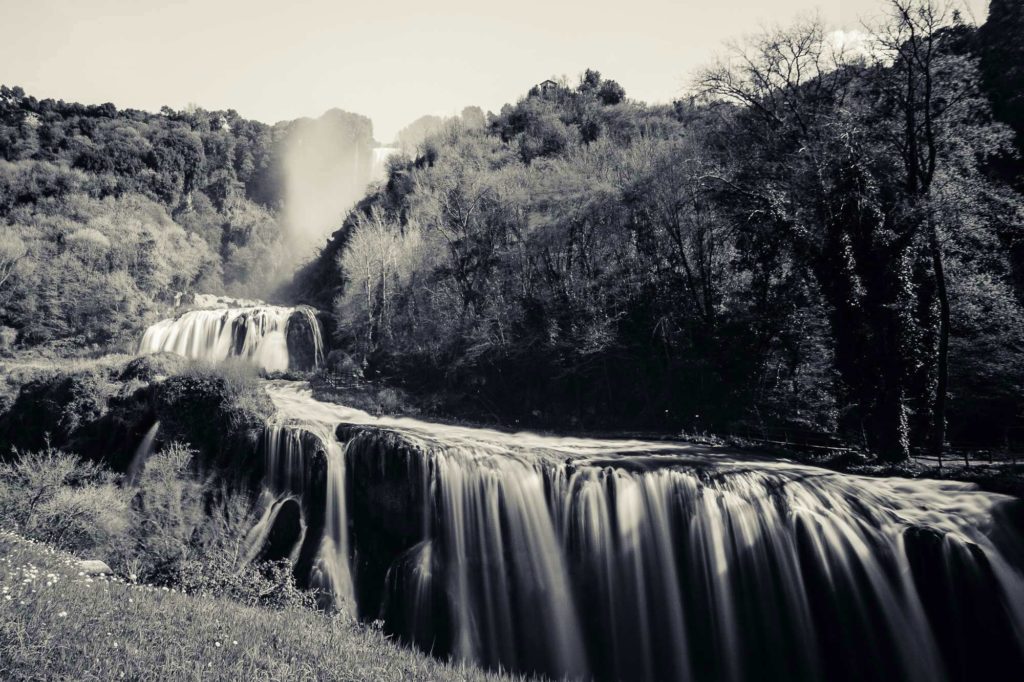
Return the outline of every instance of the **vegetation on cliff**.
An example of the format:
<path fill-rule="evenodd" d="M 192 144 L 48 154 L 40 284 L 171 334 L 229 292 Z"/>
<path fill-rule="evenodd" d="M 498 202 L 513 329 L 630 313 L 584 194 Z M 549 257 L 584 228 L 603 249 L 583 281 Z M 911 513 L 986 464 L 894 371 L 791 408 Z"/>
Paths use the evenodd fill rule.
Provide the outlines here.
<path fill-rule="evenodd" d="M 0 86 L 0 349 L 60 342 L 77 347 L 131 343 L 143 323 L 181 291 L 227 292 L 248 297 L 268 295 L 289 276 L 314 238 L 301 232 L 320 196 L 329 195 L 336 215 L 363 193 L 372 165 L 372 124 L 364 117 L 335 110 L 319 118 L 268 125 L 242 118 L 235 111 L 163 110 L 159 113 L 36 99 L 17 87 Z M 317 149 L 323 158 L 307 159 L 308 149 Z"/>
<path fill-rule="evenodd" d="M 381 376 L 419 394 L 436 394 L 456 412 L 521 424 L 641 427 L 769 433 L 776 429 L 833 433 L 897 461 L 915 448 L 936 451 L 948 440 L 995 445 L 1017 438 L 1024 373 L 1024 259 L 1019 246 L 1024 200 L 1014 188 L 1020 174 L 1011 83 L 999 81 L 1000 104 L 993 109 L 993 51 L 1020 51 L 1011 34 L 992 24 L 978 30 L 926 0 L 890 0 L 888 17 L 859 50 L 843 45 L 816 20 L 765 31 L 695 76 L 694 97 L 666 106 L 648 106 L 625 98 L 618 85 L 589 70 L 578 82 L 546 83 L 476 128 L 454 120 L 422 144 L 416 157 L 394 160 L 387 184 L 356 207 L 318 260 L 299 274 L 296 290 L 336 312 L 336 338 L 370 377 Z"/>

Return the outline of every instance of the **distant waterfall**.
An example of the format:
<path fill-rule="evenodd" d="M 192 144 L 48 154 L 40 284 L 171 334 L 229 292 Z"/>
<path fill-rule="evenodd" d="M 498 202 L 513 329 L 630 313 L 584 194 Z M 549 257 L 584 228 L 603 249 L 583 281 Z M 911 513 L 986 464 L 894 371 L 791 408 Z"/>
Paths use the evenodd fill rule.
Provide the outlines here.
<path fill-rule="evenodd" d="M 307 307 L 254 306 L 250 307 L 189 311 L 176 318 L 163 320 L 149 327 L 143 336 L 137 351 L 141 354 L 165 351 L 216 363 L 231 358 L 242 358 L 267 371 L 286 371 L 290 369 L 308 369 L 320 365 L 323 360 L 323 345 L 322 330 L 313 310 Z M 297 355 L 305 357 L 303 362 L 294 362 Z"/>
<path fill-rule="evenodd" d="M 398 153 L 400 150 L 394 147 L 375 147 L 373 150 L 373 158 L 371 172 L 371 181 L 379 181 L 387 178 L 387 164 L 390 157 Z"/>
<path fill-rule="evenodd" d="M 1021 501 L 951 482 L 861 478 L 798 464 L 673 443 L 560 439 L 436 425 L 404 419 L 374 419 L 362 412 L 315 401 L 301 384 L 273 381 L 268 389 L 288 433 L 267 431 L 288 446 L 268 456 L 267 486 L 308 498 L 303 507 L 318 537 L 306 533 L 306 569 L 354 600 L 361 618 L 383 618 L 386 630 L 435 654 L 525 672 L 625 680 L 994 680 L 1024 663 L 1024 547 L 1021 543 Z"/>

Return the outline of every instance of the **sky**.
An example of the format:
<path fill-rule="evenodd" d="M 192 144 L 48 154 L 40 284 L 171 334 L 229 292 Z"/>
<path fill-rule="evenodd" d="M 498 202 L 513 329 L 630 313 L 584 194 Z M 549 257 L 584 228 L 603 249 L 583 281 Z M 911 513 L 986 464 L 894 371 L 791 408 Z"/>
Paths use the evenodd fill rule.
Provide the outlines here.
<path fill-rule="evenodd" d="M 336 107 L 371 117 L 377 140 L 388 143 L 399 129 L 423 114 L 453 115 L 469 104 L 496 111 L 545 78 L 564 75 L 574 78 L 589 66 L 622 83 L 629 97 L 650 102 L 668 102 L 684 93 L 693 72 L 722 52 L 724 43 L 816 11 L 835 30 L 854 30 L 881 14 L 882 0 L 569 0 L 361 0 L 293 0 L 289 3 L 257 0 L 0 0 L 0 84 L 19 85 L 33 96 L 157 111 L 163 104 L 178 109 L 194 104 L 210 110 L 233 108 L 246 117 L 269 123 L 319 114 Z M 987 0 L 957 0 L 979 24 L 987 13 Z"/>

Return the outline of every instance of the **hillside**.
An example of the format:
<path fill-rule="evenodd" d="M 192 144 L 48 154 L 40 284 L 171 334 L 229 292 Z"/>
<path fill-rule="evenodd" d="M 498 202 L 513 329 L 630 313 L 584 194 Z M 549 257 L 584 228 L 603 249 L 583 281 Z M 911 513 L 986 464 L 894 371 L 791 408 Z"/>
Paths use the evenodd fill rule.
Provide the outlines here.
<path fill-rule="evenodd" d="M 488 674 L 473 668 L 448 664 L 390 642 L 377 629 L 308 610 L 273 610 L 244 606 L 229 600 L 199 596 L 111 579 L 93 578 L 80 574 L 76 558 L 2 530 L 0 540 L 0 675 L 4 679 L 40 679 L 40 661 L 46 661 L 46 679 L 104 680 L 116 679 L 211 680 L 349 679 L 354 680 L 503 680 L 515 678 Z"/>
<path fill-rule="evenodd" d="M 36 99 L 18 88 L 0 87 L 0 324 L 0 348 L 59 342 L 78 347 L 126 342 L 177 292 L 198 291 L 269 297 L 343 213 L 366 189 L 372 166 L 372 123 L 365 117 L 333 109 L 322 117 L 268 125 L 243 118 L 233 111 L 175 110 L 166 107 L 159 113 Z"/>
<path fill-rule="evenodd" d="M 481 124 L 423 120 L 421 129 L 433 128 L 414 156 L 393 159 L 388 182 L 355 208 L 316 261 L 298 273 L 298 296 L 334 313 L 337 344 L 373 377 L 383 378 L 452 414 L 533 427 L 632 428 L 835 437 L 900 461 L 913 449 L 938 449 L 947 440 L 978 447 L 1018 447 L 1024 433 L 1024 258 L 1016 109 L 1013 80 L 991 85 L 997 66 L 990 56 L 1018 49 L 998 26 L 975 29 L 953 15 L 894 16 L 876 34 L 881 50 L 874 56 L 836 51 L 826 27 L 811 19 L 754 36 L 694 76 L 692 97 L 659 107 L 628 99 L 621 85 L 589 70 L 577 80 L 546 81 Z M 913 28 L 928 41 L 885 38 Z"/>

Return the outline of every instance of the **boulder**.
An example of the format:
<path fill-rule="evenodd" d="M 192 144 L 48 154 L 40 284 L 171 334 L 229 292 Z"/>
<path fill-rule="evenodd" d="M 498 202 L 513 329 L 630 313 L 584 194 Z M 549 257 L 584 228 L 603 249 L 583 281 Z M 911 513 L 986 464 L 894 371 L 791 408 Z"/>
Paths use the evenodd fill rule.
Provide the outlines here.
<path fill-rule="evenodd" d="M 89 426 L 99 421 L 107 411 L 107 401 L 116 387 L 98 372 L 89 370 L 68 374 L 61 374 L 31 381 L 22 386 L 16 399 L 0 422 L 0 441 L 25 450 L 38 450 L 47 446 L 74 448 L 83 437 Z"/>
<path fill-rule="evenodd" d="M 303 307 L 293 311 L 288 320 L 286 334 L 289 357 L 289 369 L 300 371 L 311 371 L 316 369 L 318 361 L 322 360 L 323 349 L 318 347 L 322 337 L 320 325 L 313 308 Z"/>
<path fill-rule="evenodd" d="M 111 575 L 114 573 L 107 564 L 100 560 L 92 559 L 90 560 L 80 560 L 78 563 L 79 570 L 90 576 Z"/>
<path fill-rule="evenodd" d="M 262 465 L 256 454 L 255 444 L 262 434 L 267 419 L 274 411 L 273 403 L 258 382 L 224 376 L 215 369 L 203 372 L 194 372 L 169 378 L 156 385 L 154 402 L 155 418 L 160 421 L 161 438 L 166 442 L 176 440 L 188 443 L 201 454 L 193 461 L 200 471 L 207 471 L 214 468 L 233 473 L 241 479 L 257 478 L 262 475 Z"/>

